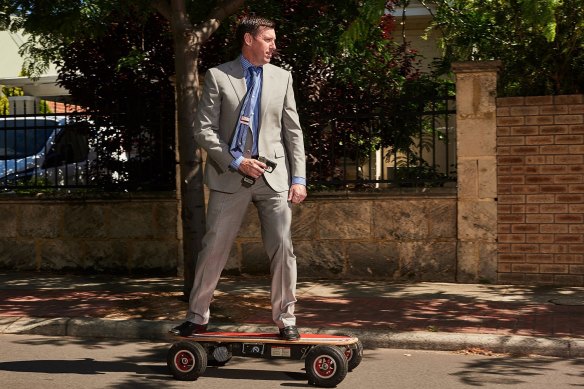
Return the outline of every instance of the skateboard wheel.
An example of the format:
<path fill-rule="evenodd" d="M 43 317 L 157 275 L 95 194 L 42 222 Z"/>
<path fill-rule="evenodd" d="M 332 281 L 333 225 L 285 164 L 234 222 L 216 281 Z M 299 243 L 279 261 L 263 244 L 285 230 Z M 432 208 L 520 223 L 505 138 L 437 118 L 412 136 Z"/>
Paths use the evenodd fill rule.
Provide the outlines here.
<path fill-rule="evenodd" d="M 177 380 L 190 381 L 196 380 L 199 376 L 203 374 L 207 366 L 207 355 L 205 350 L 199 343 L 193 342 L 180 342 L 172 345 L 168 353 L 167 360 L 167 364 L 172 374 Z"/>
<path fill-rule="evenodd" d="M 344 352 L 347 359 L 348 367 L 349 372 L 353 371 L 361 363 L 363 356 L 363 346 L 361 340 L 356 343 L 345 347 Z"/>
<path fill-rule="evenodd" d="M 342 350 L 338 347 L 334 346 L 321 345 L 312 348 L 308 353 L 305 360 L 306 371 L 309 379 L 309 382 L 321 387 L 335 387 L 346 377 L 348 370 L 348 365 L 347 358 Z"/>
<path fill-rule="evenodd" d="M 343 349 L 345 355 L 347 359 L 348 365 L 348 371 L 350 372 L 354 370 L 361 363 L 363 355 L 363 347 L 362 342 L 358 339 L 357 343 L 346 346 Z M 357 338 L 354 334 L 348 333 L 340 333 L 335 335 Z"/>

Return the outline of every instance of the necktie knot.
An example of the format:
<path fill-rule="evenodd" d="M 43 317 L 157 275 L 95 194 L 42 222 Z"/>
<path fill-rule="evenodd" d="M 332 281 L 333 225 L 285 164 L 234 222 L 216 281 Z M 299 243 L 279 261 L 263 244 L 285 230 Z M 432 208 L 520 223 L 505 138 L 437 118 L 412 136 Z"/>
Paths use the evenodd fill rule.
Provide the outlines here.
<path fill-rule="evenodd" d="M 251 78 L 251 83 L 252 85 L 256 83 L 260 73 L 261 68 L 259 67 L 251 66 L 249 67 L 249 71 Z"/>

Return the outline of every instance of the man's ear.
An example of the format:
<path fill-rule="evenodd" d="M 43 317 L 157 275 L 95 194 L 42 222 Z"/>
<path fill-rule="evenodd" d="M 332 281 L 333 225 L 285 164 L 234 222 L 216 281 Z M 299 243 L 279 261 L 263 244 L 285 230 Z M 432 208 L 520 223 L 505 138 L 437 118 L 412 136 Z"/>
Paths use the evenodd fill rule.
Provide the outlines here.
<path fill-rule="evenodd" d="M 253 39 L 253 35 L 252 37 L 251 33 L 245 33 L 244 36 L 244 41 L 246 45 L 251 46 Z"/>

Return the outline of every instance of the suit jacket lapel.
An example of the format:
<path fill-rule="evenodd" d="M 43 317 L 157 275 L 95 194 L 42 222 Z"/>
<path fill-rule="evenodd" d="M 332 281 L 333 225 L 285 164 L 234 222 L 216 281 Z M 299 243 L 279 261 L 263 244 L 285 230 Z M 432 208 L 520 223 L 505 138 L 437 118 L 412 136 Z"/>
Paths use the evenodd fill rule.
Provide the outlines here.
<path fill-rule="evenodd" d="M 245 78 L 243 74 L 243 69 L 241 65 L 241 61 L 239 57 L 230 63 L 230 70 L 228 74 L 229 79 L 240 102 L 244 99 L 247 90 L 246 85 Z"/>
<path fill-rule="evenodd" d="M 273 79 L 274 75 L 270 65 L 266 63 L 263 67 L 262 94 L 261 92 L 260 110 L 259 127 L 261 130 L 261 125 L 266 112 L 270 97 L 271 91 L 271 87 L 273 88 L 275 84 L 275 80 Z"/>
<path fill-rule="evenodd" d="M 239 56 L 237 59 L 229 63 L 229 71 L 228 76 L 235 93 L 242 104 L 247 92 L 247 88 Z M 270 99 L 271 89 L 276 85 L 276 81 L 270 65 L 268 64 L 263 66 L 263 74 L 260 112 L 259 127 L 261 130 L 261 125 L 269 104 Z"/>

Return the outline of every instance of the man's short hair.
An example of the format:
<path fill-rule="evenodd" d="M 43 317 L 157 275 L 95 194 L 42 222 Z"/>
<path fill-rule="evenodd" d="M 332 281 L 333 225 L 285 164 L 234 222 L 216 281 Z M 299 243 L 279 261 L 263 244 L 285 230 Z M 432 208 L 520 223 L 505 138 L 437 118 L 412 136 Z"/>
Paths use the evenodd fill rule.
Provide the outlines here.
<path fill-rule="evenodd" d="M 250 33 L 254 38 L 258 35 L 263 28 L 275 29 L 275 21 L 262 17 L 256 16 L 245 16 L 241 21 L 237 27 L 236 34 L 236 38 L 242 48 L 245 42 L 244 37 L 246 33 Z"/>

